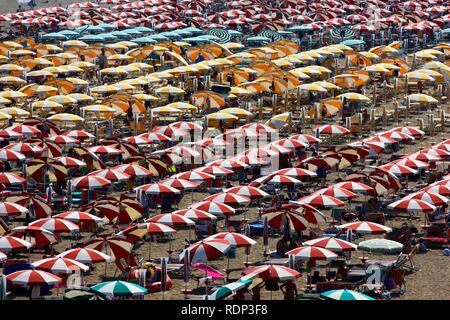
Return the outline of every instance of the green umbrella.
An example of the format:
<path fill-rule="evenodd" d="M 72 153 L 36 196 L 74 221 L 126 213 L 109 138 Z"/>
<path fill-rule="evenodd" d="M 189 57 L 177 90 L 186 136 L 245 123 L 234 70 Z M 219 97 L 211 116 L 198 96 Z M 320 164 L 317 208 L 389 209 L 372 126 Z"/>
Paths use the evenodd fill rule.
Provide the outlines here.
<path fill-rule="evenodd" d="M 110 33 L 102 33 L 97 35 L 103 37 L 103 39 L 107 40 L 111 40 L 112 41 L 117 40 L 117 37 L 113 35 Z"/>
<path fill-rule="evenodd" d="M 271 42 L 271 39 L 270 39 L 266 37 L 258 36 L 254 36 L 256 37 L 250 37 L 245 39 L 245 41 L 250 42 Z"/>
<path fill-rule="evenodd" d="M 96 26 L 99 27 L 106 31 L 114 30 L 118 29 L 116 28 L 118 27 L 111 24 L 105 23 L 103 23 Z"/>
<path fill-rule="evenodd" d="M 88 26 L 86 29 L 86 26 L 82 26 L 75 29 L 76 32 L 102 32 L 106 31 L 101 27 L 97 26 Z"/>
<path fill-rule="evenodd" d="M 142 36 L 143 34 L 143 33 L 137 30 L 133 29 L 127 29 L 122 31 L 125 33 L 133 36 Z"/>
<path fill-rule="evenodd" d="M 135 42 L 139 44 L 156 44 L 157 42 L 157 41 L 151 38 L 147 37 L 139 37 L 141 38 L 137 38 L 133 39 L 133 42 Z"/>
<path fill-rule="evenodd" d="M 449 28 L 442 30 L 441 33 L 444 34 L 450 34 L 450 28 Z"/>
<path fill-rule="evenodd" d="M 66 40 L 69 38 L 66 35 L 54 32 L 55 33 L 48 33 L 41 36 L 42 39 L 53 39 L 62 40 Z"/>
<path fill-rule="evenodd" d="M 281 31 L 276 31 L 281 35 L 292 35 L 293 33 L 294 32 L 283 30 L 279 30 Z"/>
<path fill-rule="evenodd" d="M 186 27 L 188 28 L 180 29 L 181 30 L 193 33 L 203 33 L 203 30 L 193 27 Z"/>
<path fill-rule="evenodd" d="M 94 43 L 95 42 L 102 42 L 106 40 L 101 36 L 97 35 L 85 35 L 87 36 L 80 37 L 78 40 L 86 42 Z"/>
<path fill-rule="evenodd" d="M 127 39 L 131 39 L 132 37 L 131 35 L 126 33 L 122 31 L 113 31 L 115 32 L 111 32 L 110 34 L 118 38 Z"/>
<path fill-rule="evenodd" d="M 364 45 L 365 43 L 365 41 L 357 39 L 351 39 L 343 41 L 339 44 L 341 44 L 349 46 L 353 46 Z"/>
<path fill-rule="evenodd" d="M 133 29 L 135 30 L 142 33 L 149 33 L 154 32 L 154 30 L 150 28 L 142 26 L 140 26 Z"/>
<path fill-rule="evenodd" d="M 232 30 L 232 29 L 230 30 L 225 30 L 231 35 L 242 35 L 242 32 L 236 30 Z"/>
<path fill-rule="evenodd" d="M 148 293 L 147 289 L 143 287 L 133 283 L 122 281 L 108 281 L 93 286 L 90 288 L 92 291 L 100 293 L 106 296 L 120 297 L 135 296 L 144 295 Z"/>
<path fill-rule="evenodd" d="M 207 300 L 222 300 L 229 296 L 234 294 L 238 291 L 244 288 L 249 286 L 252 282 L 252 280 L 240 280 L 220 287 L 215 291 L 211 294 L 207 296 Z"/>
<path fill-rule="evenodd" d="M 398 242 L 386 239 L 371 239 L 369 240 L 363 241 L 358 244 L 358 250 L 367 251 L 372 253 L 389 254 L 396 254 L 400 253 L 403 249 L 403 244 Z"/>
<path fill-rule="evenodd" d="M 160 34 L 153 34 L 155 35 L 150 35 L 149 38 L 159 41 L 169 41 L 171 40 L 167 37 Z"/>
<path fill-rule="evenodd" d="M 345 289 L 342 289 L 338 290 L 333 290 L 322 293 L 320 296 L 321 297 L 328 300 L 375 300 L 375 299 L 371 297 L 361 293 L 354 291 Z"/>
<path fill-rule="evenodd" d="M 57 33 L 62 34 L 66 36 L 78 36 L 79 34 L 80 33 L 70 30 L 64 30 L 60 31 Z"/>

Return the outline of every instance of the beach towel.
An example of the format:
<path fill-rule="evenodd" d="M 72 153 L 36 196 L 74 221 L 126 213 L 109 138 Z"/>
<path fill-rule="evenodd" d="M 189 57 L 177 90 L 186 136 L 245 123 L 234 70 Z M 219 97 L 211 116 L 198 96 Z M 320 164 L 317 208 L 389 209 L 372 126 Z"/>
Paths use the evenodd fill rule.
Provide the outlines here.
<path fill-rule="evenodd" d="M 197 269 L 205 274 L 206 272 L 207 277 L 211 277 L 213 279 L 224 279 L 225 277 L 225 275 L 213 268 L 202 263 L 195 263 L 197 264 L 192 264 L 192 267 Z"/>

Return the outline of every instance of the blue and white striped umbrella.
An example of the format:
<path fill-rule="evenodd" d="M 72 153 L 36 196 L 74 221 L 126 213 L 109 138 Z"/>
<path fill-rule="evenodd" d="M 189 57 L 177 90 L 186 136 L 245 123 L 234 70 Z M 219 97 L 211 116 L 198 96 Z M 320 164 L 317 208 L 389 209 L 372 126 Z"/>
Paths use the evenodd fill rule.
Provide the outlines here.
<path fill-rule="evenodd" d="M 361 293 L 355 291 L 344 289 L 340 289 L 342 290 L 333 290 L 322 293 L 320 296 L 321 297 L 328 300 L 375 300 L 375 299 L 371 297 Z"/>

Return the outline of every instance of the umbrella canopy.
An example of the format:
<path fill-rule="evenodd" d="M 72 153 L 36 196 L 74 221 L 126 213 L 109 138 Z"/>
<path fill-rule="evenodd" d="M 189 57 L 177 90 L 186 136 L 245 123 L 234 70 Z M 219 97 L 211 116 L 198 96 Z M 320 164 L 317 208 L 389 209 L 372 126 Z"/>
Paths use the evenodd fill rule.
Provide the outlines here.
<path fill-rule="evenodd" d="M 252 282 L 252 280 L 238 280 L 240 281 L 233 282 L 220 287 L 215 291 L 211 294 L 209 295 L 207 300 L 222 300 L 229 296 L 230 296 L 234 294 L 240 290 L 249 286 Z"/>
<path fill-rule="evenodd" d="M 321 297 L 328 300 L 352 300 L 350 301 L 356 300 L 360 301 L 369 300 L 375 300 L 375 299 L 371 297 L 361 293 L 354 291 L 345 289 L 341 289 L 339 290 L 333 290 L 322 293 L 320 296 Z"/>
<path fill-rule="evenodd" d="M 106 296 L 117 297 L 124 297 L 144 295 L 148 293 L 148 290 L 145 288 L 136 284 L 124 281 L 107 281 L 93 286 L 89 289 L 95 292 L 100 293 Z"/>
<path fill-rule="evenodd" d="M 389 208 L 393 210 L 398 210 L 412 212 L 431 212 L 436 210 L 436 207 L 428 202 L 426 202 L 422 200 L 411 198 L 413 199 L 402 199 L 394 202 L 388 205 L 388 209 Z"/>
<path fill-rule="evenodd" d="M 322 237 L 316 239 L 310 240 L 303 243 L 304 245 L 324 248 L 334 252 L 335 252 L 355 251 L 357 249 L 357 245 L 354 244 L 350 242 L 338 238 L 328 237 Z"/>
<path fill-rule="evenodd" d="M 50 231 L 54 233 L 58 233 L 71 232 L 69 233 L 77 232 L 79 231 L 79 227 L 75 224 L 72 222 L 63 219 L 55 218 L 45 218 L 34 221 L 28 225 L 43 228 Z"/>
<path fill-rule="evenodd" d="M 225 240 L 217 239 L 213 239 L 211 240 L 205 240 L 197 242 L 190 246 L 185 249 L 189 252 L 189 259 L 191 264 L 209 261 L 222 256 L 232 247 L 229 242 Z M 179 257 L 180 261 L 183 261 L 184 257 L 184 252 L 182 252 Z"/>
<path fill-rule="evenodd" d="M 371 239 L 363 241 L 358 244 L 358 250 L 366 251 L 374 253 L 385 254 L 399 254 L 403 249 L 403 244 L 398 242 L 386 239 Z"/>
<path fill-rule="evenodd" d="M 286 255 L 292 255 L 296 257 L 297 259 L 309 261 L 315 261 L 320 260 L 329 261 L 337 259 L 337 255 L 331 251 L 327 249 L 319 247 L 311 246 L 307 246 L 305 247 L 299 247 L 294 249 L 287 252 L 286 251 Z"/>
<path fill-rule="evenodd" d="M 221 232 L 208 237 L 206 240 L 216 239 L 220 239 L 227 240 L 231 246 L 236 247 L 247 247 L 255 245 L 257 242 L 250 238 L 242 234 L 231 232 Z"/>
<path fill-rule="evenodd" d="M 351 230 L 358 233 L 365 234 L 377 234 L 388 233 L 392 231 L 392 229 L 383 225 L 371 222 L 359 221 L 357 222 L 353 222 L 337 226 L 338 229 Z"/>
<path fill-rule="evenodd" d="M 32 264 L 35 269 L 42 270 L 53 273 L 71 273 L 75 271 L 84 271 L 84 272 L 89 270 L 88 266 L 74 260 L 69 259 L 65 258 L 56 257 L 54 258 L 50 258 L 44 259 L 37 261 Z"/>
<path fill-rule="evenodd" d="M 39 285 L 52 285 L 61 283 L 62 279 L 48 272 L 40 270 L 23 270 L 21 271 L 17 271 L 10 274 L 5 277 L 13 284 L 18 285 L 34 286 Z"/>
<path fill-rule="evenodd" d="M 262 278 L 264 280 L 285 281 L 290 280 L 294 280 L 302 276 L 299 272 L 290 268 L 282 266 L 274 265 L 265 265 L 251 268 L 244 271 L 243 274 L 244 276 L 240 279 L 243 281 L 251 279 L 258 277 Z"/>
<path fill-rule="evenodd" d="M 91 264 L 94 263 L 107 262 L 111 260 L 111 257 L 97 250 L 88 248 L 77 248 L 75 249 L 71 249 L 63 252 L 56 257 L 65 258 L 78 261 L 78 262 Z"/>
<path fill-rule="evenodd" d="M 27 241 L 24 240 L 16 237 L 10 236 L 4 236 L 0 237 L 0 251 L 8 252 L 14 250 L 22 250 L 31 248 L 32 244 Z"/>

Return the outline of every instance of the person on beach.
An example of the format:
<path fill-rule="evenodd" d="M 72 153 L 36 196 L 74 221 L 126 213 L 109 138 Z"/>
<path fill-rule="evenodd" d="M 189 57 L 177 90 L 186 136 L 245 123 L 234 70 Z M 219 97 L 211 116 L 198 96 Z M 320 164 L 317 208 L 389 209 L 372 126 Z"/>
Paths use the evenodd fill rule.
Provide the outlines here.
<path fill-rule="evenodd" d="M 297 287 L 293 280 L 288 280 L 280 286 L 280 289 L 284 295 L 284 300 L 295 300 L 296 296 L 298 295 L 297 288 Z"/>

